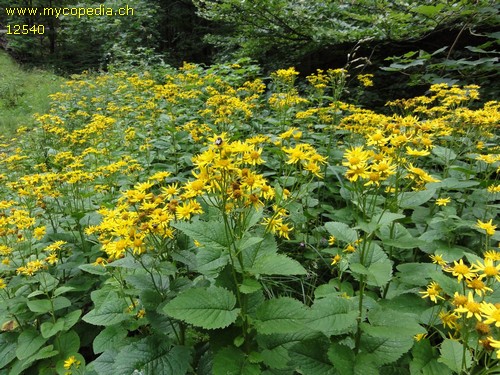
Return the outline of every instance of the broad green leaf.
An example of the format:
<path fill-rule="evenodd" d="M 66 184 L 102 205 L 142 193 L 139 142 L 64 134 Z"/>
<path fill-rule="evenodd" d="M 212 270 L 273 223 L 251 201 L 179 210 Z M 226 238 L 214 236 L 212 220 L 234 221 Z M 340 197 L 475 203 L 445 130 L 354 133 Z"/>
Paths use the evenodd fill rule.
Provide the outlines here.
<path fill-rule="evenodd" d="M 299 262 L 283 254 L 267 254 L 257 258 L 255 262 L 251 268 L 246 270 L 248 273 L 256 275 L 302 275 L 308 273 Z"/>
<path fill-rule="evenodd" d="M 326 230 L 332 235 L 339 241 L 343 241 L 344 242 L 349 243 L 353 242 L 357 240 L 357 233 L 354 229 L 350 228 L 347 224 L 339 222 L 326 222 L 325 225 Z"/>
<path fill-rule="evenodd" d="M 75 290 L 75 288 L 71 287 L 64 286 L 57 288 L 54 292 L 54 297 L 56 297 L 65 293 L 68 292 Z"/>
<path fill-rule="evenodd" d="M 105 266 L 99 265 L 87 264 L 83 264 L 78 266 L 78 268 L 88 273 L 95 275 L 104 275 L 108 273 L 108 271 Z"/>
<path fill-rule="evenodd" d="M 71 306 L 71 301 L 67 298 L 63 296 L 57 296 L 53 301 L 54 311 L 57 311 L 67 307 Z"/>
<path fill-rule="evenodd" d="M 124 341 L 127 336 L 128 332 L 127 330 L 119 325 L 115 325 L 107 327 L 98 334 L 95 338 L 93 342 L 93 349 L 94 353 L 98 354 L 110 349 L 114 348 L 118 348 L 123 345 Z"/>
<path fill-rule="evenodd" d="M 240 309 L 235 307 L 236 302 L 236 298 L 232 292 L 224 288 L 212 286 L 208 288 L 195 288 L 187 290 L 176 297 L 165 306 L 164 311 L 171 317 L 184 321 L 189 324 L 207 329 L 214 329 L 223 328 L 235 322 Z"/>
<path fill-rule="evenodd" d="M 332 335 L 347 334 L 356 323 L 358 312 L 349 300 L 336 296 L 330 295 L 326 297 L 315 301 L 309 314 L 310 320 L 308 324 L 311 329 L 320 331 L 328 337 Z"/>
<path fill-rule="evenodd" d="M 302 374 L 315 375 L 335 375 L 336 372 L 333 366 L 330 362 L 327 356 L 327 352 L 329 347 L 329 341 L 324 338 L 303 341 L 290 347 L 290 352 L 293 363 L 299 369 Z"/>
<path fill-rule="evenodd" d="M 410 249 L 418 247 L 426 243 L 418 238 L 414 238 L 406 228 L 402 224 L 398 223 L 394 223 L 392 226 L 388 225 L 381 227 L 378 233 L 379 238 L 382 240 L 384 245 L 399 248 L 406 249 Z"/>
<path fill-rule="evenodd" d="M 0 369 L 4 368 L 8 364 L 16 357 L 16 352 L 17 344 L 16 342 L 17 334 L 13 333 L 5 332 L 0 335 Z"/>
<path fill-rule="evenodd" d="M 352 349 L 346 346 L 337 343 L 333 343 L 328 350 L 327 354 L 329 359 L 339 374 L 340 375 L 354 375 L 355 354 Z"/>
<path fill-rule="evenodd" d="M 27 358 L 31 356 L 39 350 L 43 346 L 47 339 L 40 335 L 38 331 L 33 328 L 24 330 L 19 336 L 17 344 L 16 355 L 18 359 L 22 360 Z"/>
<path fill-rule="evenodd" d="M 387 336 L 392 336 L 407 339 L 412 339 L 414 335 L 421 333 L 426 333 L 426 329 L 419 325 L 419 318 L 418 314 L 404 313 L 400 311 L 378 306 L 371 309 L 368 313 L 368 318 L 370 322 L 370 327 L 366 329 L 373 333 L 374 331 L 380 327 L 388 331 L 384 334 Z"/>
<path fill-rule="evenodd" d="M 429 375 L 440 374 L 447 375 L 451 374 L 451 370 L 445 365 L 437 361 L 437 356 L 434 349 L 431 345 L 429 339 L 423 339 L 420 341 L 415 343 L 412 351 L 412 355 L 413 359 L 410 363 L 410 373 L 413 375 Z"/>
<path fill-rule="evenodd" d="M 432 154 L 437 155 L 437 159 L 441 164 L 446 165 L 448 162 L 457 158 L 457 154 L 452 150 L 448 148 L 436 145 L 432 149 Z"/>
<path fill-rule="evenodd" d="M 81 310 L 75 310 L 65 315 L 64 317 L 60 318 L 60 320 L 63 320 L 64 324 L 64 331 L 68 331 L 70 329 L 78 322 L 82 312 Z"/>
<path fill-rule="evenodd" d="M 213 374 L 220 374 L 243 375 L 260 375 L 261 373 L 259 365 L 250 362 L 248 357 L 241 351 L 233 347 L 227 347 L 217 352 L 214 357 L 213 362 Z"/>
<path fill-rule="evenodd" d="M 40 329 L 41 333 L 44 338 L 48 338 L 53 336 L 64 329 L 64 322 L 61 318 L 54 323 L 49 321 L 45 322 L 40 325 Z"/>
<path fill-rule="evenodd" d="M 412 336 L 405 337 L 397 335 L 393 332 L 394 328 L 383 326 L 374 327 L 364 323 L 362 326 L 363 333 L 361 339 L 360 350 L 365 353 L 369 354 L 374 363 L 380 366 L 386 364 L 392 363 L 399 359 L 402 355 L 409 351 L 413 345 L 414 340 Z"/>
<path fill-rule="evenodd" d="M 472 361 L 471 353 L 467 350 L 465 350 L 465 363 L 463 363 L 464 348 L 462 343 L 458 341 L 449 339 L 445 339 L 441 345 L 441 355 L 437 362 L 443 363 L 447 366 L 453 371 L 457 373 L 461 373 L 462 369 L 466 369 L 470 368 Z"/>
<path fill-rule="evenodd" d="M 428 284 L 429 280 L 433 278 L 433 275 L 437 273 L 442 273 L 440 267 L 434 264 L 428 263 L 404 263 L 397 266 L 396 268 L 399 272 L 397 273 L 397 277 L 403 282 L 410 285 L 423 286 Z"/>
<path fill-rule="evenodd" d="M 372 243 L 366 246 L 368 248 L 363 251 L 365 252 L 363 260 L 364 264 L 360 264 L 361 249 L 358 249 L 352 256 L 349 261 L 349 266 L 352 271 L 357 274 L 366 275 L 366 281 L 369 285 L 378 286 L 383 286 L 392 278 L 392 262 L 390 261 L 385 253 L 378 245 Z"/>
<path fill-rule="evenodd" d="M 172 224 L 172 226 L 181 231 L 191 238 L 200 242 L 201 244 L 212 247 L 219 247 L 226 250 L 231 244 L 231 240 L 227 236 L 224 223 L 220 221 L 211 221 L 205 222 L 195 218 L 192 222 L 180 222 Z"/>
<path fill-rule="evenodd" d="M 425 203 L 431 199 L 437 190 L 428 188 L 428 189 L 420 191 L 410 192 L 405 192 L 400 195 L 399 206 L 402 208 L 414 208 L 419 206 Z"/>
<path fill-rule="evenodd" d="M 401 219 L 407 217 L 403 214 L 401 214 L 389 212 L 384 212 L 374 216 L 371 221 L 372 222 L 376 223 L 380 226 L 389 224 L 396 220 Z"/>
<path fill-rule="evenodd" d="M 302 330 L 304 329 L 308 319 L 309 313 L 309 309 L 298 300 L 288 297 L 280 297 L 266 301 L 259 306 L 256 313 L 255 325 L 258 332 L 263 334 L 284 333 L 289 333 Z"/>
<path fill-rule="evenodd" d="M 115 366 L 115 374 L 133 374 L 136 370 L 141 372 L 144 375 L 182 375 L 187 373 L 191 359 L 191 352 L 188 347 L 180 346 L 172 346 L 166 336 L 154 335 L 145 338 L 122 348 L 116 357 Z"/>
<path fill-rule="evenodd" d="M 99 375 L 117 375 L 115 367 L 115 361 L 117 357 L 118 351 L 114 349 L 110 349 L 101 354 L 98 358 L 91 363 L 94 367 L 96 371 Z"/>
<path fill-rule="evenodd" d="M 198 249 L 196 255 L 197 267 L 197 271 L 202 274 L 211 277 L 216 276 L 226 265 L 230 259 L 227 250 L 223 249 L 219 247 L 213 247 L 208 245 Z"/>
<path fill-rule="evenodd" d="M 244 294 L 250 294 L 262 289 L 262 286 L 260 282 L 254 279 L 246 278 L 245 278 L 242 283 L 239 287 L 240 292 Z"/>
<path fill-rule="evenodd" d="M 31 300 L 27 302 L 27 305 L 30 310 L 37 313 L 46 313 L 52 310 L 52 304 L 50 300 L 48 299 L 40 299 L 38 300 Z"/>
<path fill-rule="evenodd" d="M 94 309 L 81 318 L 84 320 L 84 321 L 93 325 L 98 325 L 107 326 L 119 323 L 125 320 L 129 319 L 129 315 L 125 314 L 124 310 L 126 306 L 124 301 L 119 299 L 113 299 Z"/>
<path fill-rule="evenodd" d="M 70 354 L 79 352 L 80 346 L 80 338 L 78 334 L 73 330 L 69 331 L 61 334 L 58 338 L 59 339 L 54 341 L 55 349 L 58 350 L 62 357 L 67 358 Z"/>

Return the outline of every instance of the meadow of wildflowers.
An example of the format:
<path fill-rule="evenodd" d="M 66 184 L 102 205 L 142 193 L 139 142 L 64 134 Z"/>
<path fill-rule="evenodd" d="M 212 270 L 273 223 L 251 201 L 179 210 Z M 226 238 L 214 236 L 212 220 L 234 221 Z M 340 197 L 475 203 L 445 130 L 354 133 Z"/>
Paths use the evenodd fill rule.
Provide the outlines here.
<path fill-rule="evenodd" d="M 35 128 L 19 127 L 16 138 L 0 140 L 0 374 L 265 374 L 500 374 L 500 233 L 497 229 L 500 198 L 499 103 L 478 104 L 479 86 L 432 85 L 427 95 L 388 103 L 383 114 L 344 101 L 344 88 L 349 72 L 343 69 L 316 72 L 299 88 L 295 68 L 278 70 L 265 79 L 257 67 L 243 62 L 206 68 L 193 64 L 138 73 L 115 72 L 76 76 L 54 95 L 50 112 L 37 115 Z M 357 76 L 360 87 L 370 90 L 372 75 Z"/>

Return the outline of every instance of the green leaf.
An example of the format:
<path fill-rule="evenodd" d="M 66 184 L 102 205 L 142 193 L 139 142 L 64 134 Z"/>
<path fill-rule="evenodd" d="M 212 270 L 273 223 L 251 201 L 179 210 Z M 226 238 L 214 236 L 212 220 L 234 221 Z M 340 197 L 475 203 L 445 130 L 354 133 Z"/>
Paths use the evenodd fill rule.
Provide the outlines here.
<path fill-rule="evenodd" d="M 349 300 L 336 296 L 330 295 L 326 297 L 315 301 L 309 314 L 310 320 L 308 324 L 311 329 L 320 331 L 328 337 L 332 335 L 337 335 L 347 333 L 355 326 L 357 318 L 358 312 Z"/>
<path fill-rule="evenodd" d="M 0 369 L 4 368 L 8 364 L 16 357 L 16 352 L 17 344 L 16 342 L 17 334 L 13 333 L 5 332 L 0 335 Z"/>
<path fill-rule="evenodd" d="M 100 265 L 86 264 L 82 264 L 78 266 L 78 268 L 88 273 L 96 275 L 104 275 L 108 273 L 108 271 L 105 266 Z"/>
<path fill-rule="evenodd" d="M 360 350 L 370 355 L 373 362 L 380 366 L 397 361 L 401 356 L 410 350 L 413 345 L 413 336 L 403 337 L 398 335 L 393 332 L 394 328 L 383 326 L 374 327 L 364 323 L 362 326 L 363 333 L 361 339 Z"/>
<path fill-rule="evenodd" d="M 439 4 L 435 6 L 431 5 L 423 5 L 416 7 L 411 10 L 414 12 L 419 13 L 431 18 L 437 16 L 437 14 L 441 12 L 441 11 L 444 7 L 444 4 Z"/>
<path fill-rule="evenodd" d="M 211 247 L 218 247 L 222 249 L 228 249 L 231 243 L 231 239 L 227 238 L 225 226 L 222 221 L 214 221 L 214 220 L 206 222 L 200 220 L 197 218 L 190 222 L 180 222 L 172 224 L 172 226 L 181 231 L 194 240 L 198 241 L 202 244 Z"/>
<path fill-rule="evenodd" d="M 355 355 L 352 349 L 346 346 L 337 343 L 333 343 L 328 350 L 327 354 L 329 359 L 332 363 L 334 367 L 340 375 L 354 375 Z"/>
<path fill-rule="evenodd" d="M 110 349 L 114 348 L 118 348 L 123 345 L 125 338 L 127 337 L 128 331 L 122 327 L 118 325 L 113 325 L 106 328 L 99 333 L 95 338 L 93 342 L 93 349 L 94 353 L 98 354 Z"/>
<path fill-rule="evenodd" d="M 307 274 L 307 272 L 301 264 L 295 260 L 283 254 L 267 254 L 257 258 L 255 262 L 252 267 L 245 270 L 249 273 L 255 275 L 300 275 Z"/>
<path fill-rule="evenodd" d="M 256 279 L 245 278 L 242 283 L 239 287 L 240 292 L 244 294 L 250 294 L 262 289 L 262 286 L 259 281 L 255 280 Z"/>
<path fill-rule="evenodd" d="M 177 296 L 164 307 L 164 311 L 170 316 L 190 324 L 207 329 L 214 329 L 223 328 L 235 322 L 240 309 L 235 307 L 236 302 L 236 298 L 232 292 L 220 287 L 212 286 L 208 288 L 195 288 L 186 290 Z"/>
<path fill-rule="evenodd" d="M 111 299 L 100 306 L 92 310 L 88 313 L 82 318 L 84 321 L 93 325 L 98 325 L 107 326 L 119 323 L 125 320 L 129 319 L 129 315 L 125 314 L 124 310 L 126 306 L 123 300 L 117 299 Z"/>
<path fill-rule="evenodd" d="M 419 239 L 413 237 L 409 232 L 401 223 L 396 223 L 391 226 L 389 225 L 381 227 L 378 233 L 379 237 L 383 242 L 384 245 L 398 248 L 407 249 L 411 249 L 425 244 L 425 242 Z"/>
<path fill-rule="evenodd" d="M 33 328 L 31 328 L 23 331 L 19 336 L 17 344 L 16 355 L 18 359 L 22 360 L 28 358 L 39 350 L 47 340 L 46 338 L 42 337 L 38 331 Z"/>
<path fill-rule="evenodd" d="M 399 207 L 403 208 L 414 208 L 419 206 L 425 203 L 431 199 L 437 190 L 428 188 L 428 189 L 420 191 L 410 192 L 405 192 L 400 195 Z"/>
<path fill-rule="evenodd" d="M 52 306 L 51 301 L 47 299 L 42 299 L 44 300 L 32 300 L 27 302 L 27 305 L 29 309 L 33 312 L 40 313 L 46 313 L 52 310 Z"/>
<path fill-rule="evenodd" d="M 355 273 L 366 275 L 366 280 L 367 284 L 375 286 L 384 286 L 392 278 L 392 263 L 382 249 L 378 245 L 371 243 L 365 251 L 364 260 L 364 265 L 360 263 L 360 255 L 361 250 L 359 250 L 349 259 L 349 268 Z"/>
<path fill-rule="evenodd" d="M 75 290 L 75 288 L 71 287 L 64 286 L 57 288 L 54 292 L 54 297 L 56 297 L 65 293 L 68 292 Z"/>
<path fill-rule="evenodd" d="M 455 340 L 445 339 L 441 345 L 441 355 L 437 362 L 443 363 L 447 366 L 453 371 L 457 373 L 461 373 L 463 368 L 470 368 L 472 361 L 471 353 L 467 350 L 465 350 L 465 363 L 462 363 L 463 356 L 464 350 L 463 344 Z"/>
<path fill-rule="evenodd" d="M 71 302 L 68 298 L 61 296 L 57 297 L 53 300 L 53 305 L 54 311 L 57 311 L 67 307 L 71 306 Z"/>
<path fill-rule="evenodd" d="M 415 342 L 414 346 L 412 350 L 412 355 L 413 359 L 410 363 L 410 373 L 413 375 L 429 375 L 440 374 L 447 375 L 451 374 L 450 369 L 442 363 L 439 363 L 434 349 L 431 345 L 429 339 L 422 339 L 421 341 Z"/>
<path fill-rule="evenodd" d="M 49 321 L 45 322 L 40 325 L 40 329 L 41 333 L 44 338 L 48 338 L 53 336 L 64 329 L 64 322 L 61 318 L 54 323 Z"/>
<path fill-rule="evenodd" d="M 354 229 L 350 228 L 347 224 L 339 222 L 326 222 L 325 225 L 326 230 L 332 235 L 339 241 L 342 241 L 347 243 L 351 243 L 357 240 L 357 233 Z"/>
<path fill-rule="evenodd" d="M 281 297 L 266 301 L 257 308 L 255 324 L 257 331 L 262 334 L 287 333 L 303 330 L 308 319 L 309 309 L 298 300 L 288 297 Z"/>
<path fill-rule="evenodd" d="M 65 315 L 65 316 L 59 319 L 64 322 L 64 326 L 63 331 L 67 331 L 70 329 L 78 322 L 82 312 L 81 310 L 75 310 Z"/>
<path fill-rule="evenodd" d="M 115 374 L 133 374 L 136 370 L 141 372 L 144 375 L 181 375 L 186 374 L 191 362 L 191 352 L 189 348 L 182 346 L 172 346 L 166 336 L 154 335 L 145 338 L 122 348 L 116 357 L 115 366 Z"/>
<path fill-rule="evenodd" d="M 200 248 L 196 254 L 197 267 L 197 271 L 202 274 L 209 277 L 213 277 L 217 275 L 226 265 L 230 259 L 227 250 L 217 247 L 205 246 Z"/>
<path fill-rule="evenodd" d="M 301 372 L 302 374 L 315 375 L 334 375 L 336 372 L 333 366 L 330 362 L 327 356 L 327 353 L 330 342 L 323 337 L 316 339 L 303 341 L 294 345 L 290 349 L 291 357 L 294 364 Z"/>
<path fill-rule="evenodd" d="M 245 375 L 261 375 L 260 367 L 256 364 L 250 363 L 248 357 L 241 351 L 233 347 L 227 347 L 217 352 L 214 357 L 213 364 L 213 373 L 216 374 Z"/>
<path fill-rule="evenodd" d="M 73 353 L 77 353 L 80 348 L 80 338 L 78 334 L 73 330 L 67 332 L 60 335 L 58 339 L 54 341 L 55 346 L 56 350 L 58 350 L 62 357 L 66 358 Z"/>
<path fill-rule="evenodd" d="M 96 371 L 100 375 L 116 375 L 115 362 L 118 352 L 113 349 L 112 350 L 108 350 L 103 353 L 95 360 L 92 363 Z"/>

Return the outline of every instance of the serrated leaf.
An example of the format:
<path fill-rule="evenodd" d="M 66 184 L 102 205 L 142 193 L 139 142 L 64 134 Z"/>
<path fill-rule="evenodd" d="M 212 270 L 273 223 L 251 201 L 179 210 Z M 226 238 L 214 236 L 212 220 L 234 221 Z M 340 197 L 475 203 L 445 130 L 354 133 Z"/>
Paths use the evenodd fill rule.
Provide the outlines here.
<path fill-rule="evenodd" d="M 357 232 L 346 224 L 341 222 L 326 222 L 325 225 L 326 230 L 332 235 L 339 241 L 343 241 L 344 242 L 349 243 L 353 242 L 357 240 Z"/>
<path fill-rule="evenodd" d="M 299 301 L 289 297 L 281 297 L 266 301 L 259 306 L 256 313 L 255 325 L 258 332 L 263 334 L 284 333 L 288 333 L 303 330 L 307 321 L 309 310 L 306 306 Z"/>
<path fill-rule="evenodd" d="M 113 349 L 104 352 L 95 360 L 92 363 L 96 371 L 100 375 L 116 375 L 115 362 L 118 352 L 118 351 Z"/>
<path fill-rule="evenodd" d="M 316 300 L 311 308 L 309 325 L 311 329 L 320 331 L 328 337 L 332 335 L 347 334 L 356 323 L 358 312 L 353 307 L 349 300 L 339 297 L 330 295 L 325 298 Z"/>
<path fill-rule="evenodd" d="M 307 274 L 307 272 L 301 264 L 297 261 L 283 254 L 267 254 L 257 258 L 252 267 L 246 270 L 249 273 L 255 275 L 298 275 Z"/>
<path fill-rule="evenodd" d="M 256 364 L 250 363 L 249 358 L 241 351 L 232 347 L 227 347 L 217 352 L 214 357 L 213 364 L 213 374 L 220 374 L 243 375 L 260 375 L 261 373 L 260 367 Z"/>
<path fill-rule="evenodd" d="M 172 224 L 172 226 L 181 231 L 191 238 L 200 242 L 201 244 L 212 247 L 218 247 L 223 249 L 227 249 L 231 243 L 231 240 L 227 238 L 225 226 L 223 222 L 219 221 L 211 221 L 205 222 L 196 218 L 191 222 L 180 222 Z"/>
<path fill-rule="evenodd" d="M 333 366 L 330 362 L 327 356 L 327 353 L 329 345 L 329 341 L 323 338 L 317 338 L 319 339 L 307 340 L 292 346 L 290 350 L 292 360 L 295 366 L 300 370 L 302 374 L 315 375 L 334 375 L 336 372 Z"/>
<path fill-rule="evenodd" d="M 216 276 L 226 265 L 230 261 L 229 255 L 226 250 L 219 247 L 204 246 L 196 253 L 197 271 L 202 274 L 211 277 Z"/>
<path fill-rule="evenodd" d="M 352 349 L 346 346 L 337 343 L 333 343 L 328 350 L 327 354 L 329 359 L 339 374 L 340 375 L 354 375 L 354 371 L 355 355 Z"/>
<path fill-rule="evenodd" d="M 471 353 L 467 350 L 465 350 L 465 363 L 462 363 L 463 359 L 464 349 L 463 344 L 455 340 L 445 339 L 441 345 L 441 355 L 437 362 L 443 363 L 447 366 L 453 371 L 457 373 L 461 373 L 463 368 L 470 368 L 472 361 Z"/>
<path fill-rule="evenodd" d="M 358 251 L 352 255 L 349 261 L 349 268 L 356 274 L 366 275 L 366 280 L 367 284 L 375 286 L 383 286 L 392 278 L 392 263 L 382 249 L 378 245 L 371 243 L 364 251 L 363 264 L 360 263 L 361 251 Z"/>
<path fill-rule="evenodd" d="M 132 374 L 135 370 L 139 371 L 144 375 L 182 375 L 187 373 L 191 359 L 191 353 L 189 348 L 182 346 L 172 346 L 166 336 L 155 335 L 146 338 L 122 348 L 116 357 L 115 366 L 115 374 Z"/>
<path fill-rule="evenodd" d="M 164 311 L 171 317 L 184 321 L 189 324 L 207 329 L 214 329 L 223 328 L 235 322 L 240 309 L 235 307 L 236 303 L 236 298 L 232 292 L 224 288 L 212 286 L 208 288 L 195 288 L 189 289 L 177 296 L 164 307 Z"/>
<path fill-rule="evenodd" d="M 250 294 L 262 289 L 262 286 L 259 281 L 255 280 L 256 279 L 245 278 L 242 283 L 239 287 L 240 292 L 244 294 Z"/>
<path fill-rule="evenodd" d="M 47 339 L 41 336 L 37 330 L 33 329 L 27 329 L 20 333 L 17 343 L 16 355 L 18 359 L 22 360 L 28 358 L 39 350 L 47 340 Z"/>
<path fill-rule="evenodd" d="M 392 363 L 396 361 L 404 354 L 410 350 L 413 345 L 413 337 L 405 337 L 395 336 L 389 327 L 373 327 L 367 324 L 362 325 L 363 333 L 361 337 L 361 342 L 360 347 L 362 352 L 369 354 L 371 359 L 379 366 Z"/>
<path fill-rule="evenodd" d="M 95 338 L 93 342 L 93 349 L 94 353 L 98 354 L 110 349 L 114 348 L 118 348 L 123 345 L 127 341 L 124 341 L 127 336 L 128 332 L 126 329 L 118 325 L 113 325 L 106 328 L 99 333 Z"/>

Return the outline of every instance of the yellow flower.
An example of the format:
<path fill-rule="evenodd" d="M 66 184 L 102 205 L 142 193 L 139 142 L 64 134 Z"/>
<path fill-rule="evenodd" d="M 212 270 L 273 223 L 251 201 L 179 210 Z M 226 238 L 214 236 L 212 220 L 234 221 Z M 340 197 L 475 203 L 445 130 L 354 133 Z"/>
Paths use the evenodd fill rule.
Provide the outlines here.
<path fill-rule="evenodd" d="M 464 264 L 462 258 L 458 263 L 454 260 L 454 265 L 445 268 L 444 271 L 449 272 L 451 272 L 453 276 L 457 277 L 459 283 L 463 278 L 467 279 L 471 279 L 476 276 L 474 271 L 468 266 Z"/>
<path fill-rule="evenodd" d="M 6 286 L 5 280 L 2 278 L 0 278 L 0 289 L 4 289 Z"/>
<path fill-rule="evenodd" d="M 492 224 L 492 219 L 491 219 L 487 222 L 482 222 L 482 221 L 478 219 L 476 226 L 477 228 L 485 230 L 487 235 L 491 236 L 494 235 L 496 227 L 497 226 Z"/>
<path fill-rule="evenodd" d="M 328 242 L 329 246 L 333 246 L 335 242 L 336 239 L 335 236 L 331 235 L 332 236 L 329 236 Z"/>
<path fill-rule="evenodd" d="M 443 324 L 443 326 L 448 327 L 451 329 L 455 329 L 458 328 L 457 319 L 458 321 L 459 316 L 453 312 L 443 312 L 443 311 L 439 313 L 439 317 L 441 320 Z"/>
<path fill-rule="evenodd" d="M 342 257 L 338 254 L 336 255 L 333 257 L 332 256 L 332 260 L 331 265 L 334 265 L 340 262 L 341 258 Z"/>
<path fill-rule="evenodd" d="M 444 260 L 442 255 L 440 254 L 436 254 L 434 255 L 430 255 L 430 257 L 433 263 L 442 266 L 446 266 L 447 264 L 448 263 Z"/>
<path fill-rule="evenodd" d="M 484 323 L 489 325 L 494 323 L 495 327 L 500 327 L 500 304 L 495 304 L 483 302 L 481 305 L 480 310 L 482 314 L 485 319 Z"/>
<path fill-rule="evenodd" d="M 486 291 L 492 292 L 493 290 L 485 285 L 481 280 L 480 278 L 476 278 L 469 281 L 467 281 L 467 287 L 474 290 L 478 295 L 478 296 L 482 297 L 484 292 L 488 292 Z"/>
<path fill-rule="evenodd" d="M 484 262 L 482 263 L 478 260 L 477 264 L 473 265 L 473 269 L 475 273 L 481 271 L 482 273 L 479 277 L 479 279 L 488 278 L 495 278 L 499 283 L 500 281 L 500 264 L 498 265 L 494 265 L 494 261 L 491 259 L 489 259 L 485 256 Z"/>
<path fill-rule="evenodd" d="M 69 369 L 73 366 L 78 369 L 81 363 L 81 362 L 76 359 L 75 356 L 69 356 L 64 362 L 64 367 L 65 369 Z"/>
<path fill-rule="evenodd" d="M 437 303 L 437 298 L 444 299 L 444 298 L 439 295 L 441 288 L 438 283 L 437 283 L 433 281 L 427 286 L 427 288 L 425 292 L 420 292 L 418 293 L 423 294 L 422 298 L 428 298 L 435 303 Z"/>
<path fill-rule="evenodd" d="M 469 292 L 467 298 L 467 302 L 463 305 L 461 307 L 455 308 L 455 312 L 460 313 L 465 313 L 467 318 L 470 318 L 475 317 L 478 321 L 482 321 L 481 312 L 481 305 L 480 303 L 475 301 L 472 292 Z"/>
<path fill-rule="evenodd" d="M 497 357 L 500 357 L 500 344 L 500 340 L 495 340 L 491 337 L 489 337 L 487 338 L 489 346 L 499 350 L 497 350 Z"/>
<path fill-rule="evenodd" d="M 449 203 L 451 202 L 451 198 L 449 197 L 445 198 L 438 198 L 436 201 L 436 205 L 441 206 L 445 206 Z"/>

